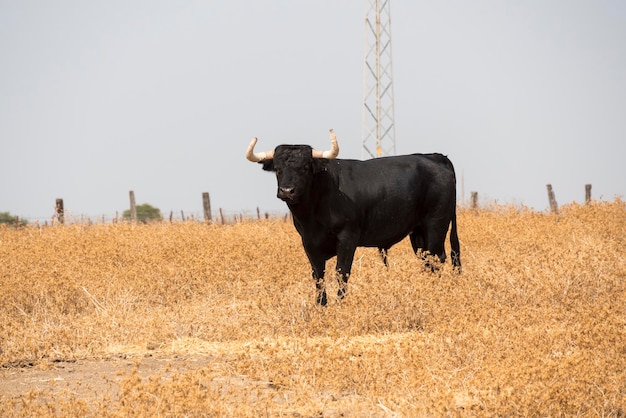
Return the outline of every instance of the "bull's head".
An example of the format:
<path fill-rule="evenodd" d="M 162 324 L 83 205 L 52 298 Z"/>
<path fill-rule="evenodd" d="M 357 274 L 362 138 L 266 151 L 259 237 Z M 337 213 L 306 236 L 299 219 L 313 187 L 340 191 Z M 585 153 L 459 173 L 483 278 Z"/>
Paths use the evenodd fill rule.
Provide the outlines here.
<path fill-rule="evenodd" d="M 333 159 L 337 157 L 339 150 L 336 137 L 332 129 L 330 131 L 331 149 L 326 151 L 316 150 L 307 145 L 279 145 L 275 150 L 264 152 L 253 152 L 258 138 L 253 138 L 246 152 L 247 159 L 252 162 L 262 163 L 264 170 L 276 172 L 278 184 L 277 197 L 288 203 L 297 204 L 309 188 L 317 165 L 313 160 L 322 158 Z"/>

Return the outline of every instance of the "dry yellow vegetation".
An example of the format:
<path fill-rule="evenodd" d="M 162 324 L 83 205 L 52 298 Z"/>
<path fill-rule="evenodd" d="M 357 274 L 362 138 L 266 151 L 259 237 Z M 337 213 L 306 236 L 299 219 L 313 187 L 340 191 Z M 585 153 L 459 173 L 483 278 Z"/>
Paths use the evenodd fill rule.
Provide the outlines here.
<path fill-rule="evenodd" d="M 0 230 L 0 381 L 6 382 L 0 394 L 0 416 L 397 416 L 557 416 L 568 415 L 616 417 L 626 415 L 626 203 L 617 201 L 564 206 L 558 216 L 506 207 L 458 211 L 463 274 L 455 275 L 448 262 L 439 274 L 426 273 L 406 240 L 389 250 L 390 268 L 385 269 L 375 249 L 358 249 L 346 300 L 331 300 L 326 308 L 316 305 L 309 265 L 293 225 L 280 221 L 250 221 L 226 226 L 184 223 L 77 225 Z M 73 385 L 40 379 L 40 385 L 25 384 L 28 373 L 60 373 L 59 364 L 82 364 Z M 93 377 L 117 366 L 121 358 L 130 365 L 112 375 Z M 329 295 L 336 294 L 336 285 L 327 277 Z M 144 369 L 158 360 L 162 366 Z"/>

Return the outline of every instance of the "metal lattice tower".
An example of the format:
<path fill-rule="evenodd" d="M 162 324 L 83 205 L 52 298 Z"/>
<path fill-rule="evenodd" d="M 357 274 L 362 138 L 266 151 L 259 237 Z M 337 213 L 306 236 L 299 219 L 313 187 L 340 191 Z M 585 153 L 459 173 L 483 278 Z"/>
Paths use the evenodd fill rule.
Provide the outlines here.
<path fill-rule="evenodd" d="M 365 51 L 363 99 L 362 152 L 362 159 L 392 155 L 396 153 L 392 64 L 390 0 L 367 0 L 368 6 L 365 22 Z"/>

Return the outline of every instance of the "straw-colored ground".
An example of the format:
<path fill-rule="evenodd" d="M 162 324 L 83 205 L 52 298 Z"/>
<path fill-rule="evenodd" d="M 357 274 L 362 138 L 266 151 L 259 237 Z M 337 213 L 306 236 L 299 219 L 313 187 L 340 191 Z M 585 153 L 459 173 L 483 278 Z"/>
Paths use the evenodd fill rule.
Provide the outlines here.
<path fill-rule="evenodd" d="M 384 268 L 375 249 L 358 249 L 346 299 L 323 308 L 314 305 L 314 287 L 299 237 L 291 224 L 280 221 L 251 221 L 227 226 L 189 223 L 78 225 L 0 230 L 0 416 L 315 416 L 555 416 L 568 415 L 617 417 L 626 415 L 626 203 L 619 201 L 563 207 L 559 216 L 502 208 L 459 212 L 463 274 L 454 274 L 448 262 L 439 275 L 424 272 L 406 240 L 390 250 L 390 269 Z M 336 285 L 328 278 L 329 294 L 336 294 Z"/>

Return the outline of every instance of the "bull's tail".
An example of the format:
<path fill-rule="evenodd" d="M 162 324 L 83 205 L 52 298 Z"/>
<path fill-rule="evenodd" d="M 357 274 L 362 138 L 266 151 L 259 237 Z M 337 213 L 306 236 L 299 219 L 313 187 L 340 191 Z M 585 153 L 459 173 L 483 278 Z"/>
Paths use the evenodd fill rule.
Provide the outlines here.
<path fill-rule="evenodd" d="M 452 215 L 451 224 L 450 240 L 451 250 L 451 259 L 454 269 L 461 273 L 461 269 L 460 248 L 458 235 L 457 231 L 456 212 L 456 205 L 455 203 Z"/>
<path fill-rule="evenodd" d="M 456 175 L 454 167 L 452 163 L 446 156 L 442 156 L 446 165 L 451 171 L 453 175 L 454 185 L 454 191 L 453 208 L 451 220 L 450 245 L 451 245 L 451 258 L 453 269 L 458 271 L 459 275 L 461 272 L 460 247 L 457 230 L 456 211 Z"/>

